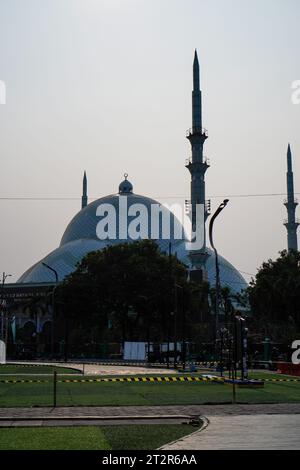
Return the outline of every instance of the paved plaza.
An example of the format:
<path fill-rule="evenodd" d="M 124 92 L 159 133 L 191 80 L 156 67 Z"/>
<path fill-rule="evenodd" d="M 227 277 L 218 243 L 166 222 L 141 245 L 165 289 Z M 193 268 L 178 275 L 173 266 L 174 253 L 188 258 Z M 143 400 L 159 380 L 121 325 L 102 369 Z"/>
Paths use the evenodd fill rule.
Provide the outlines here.
<path fill-rule="evenodd" d="M 177 406 L 142 406 L 106 407 L 72 407 L 0 408 L 0 427 L 94 425 L 150 424 L 149 425 L 186 422 L 193 417 L 201 417 L 207 425 L 203 430 L 199 431 L 195 427 L 195 433 L 163 447 L 164 450 L 193 450 L 228 449 L 300 449 L 300 404 L 281 404 L 265 405 L 199 405 Z"/>
<path fill-rule="evenodd" d="M 208 417 L 209 421 L 207 427 L 201 431 L 181 439 L 172 444 L 166 445 L 161 448 L 164 450 L 268 450 L 300 450 L 300 414 L 293 415 L 289 414 L 271 415 L 259 414 L 248 416 L 244 415 L 230 416 L 212 416 Z"/>
<path fill-rule="evenodd" d="M 93 363 L 81 363 L 79 362 L 69 363 L 41 362 L 18 362 L 10 361 L 10 364 L 38 365 L 42 365 L 57 366 L 57 371 L 59 374 L 59 367 L 73 368 L 79 371 L 85 375 L 137 375 L 170 374 L 174 374 L 174 369 L 170 369 L 161 367 L 156 367 L 121 365 L 110 365 L 112 364 L 105 365 Z M 63 375 L 69 375 L 67 374 L 63 373 Z"/>

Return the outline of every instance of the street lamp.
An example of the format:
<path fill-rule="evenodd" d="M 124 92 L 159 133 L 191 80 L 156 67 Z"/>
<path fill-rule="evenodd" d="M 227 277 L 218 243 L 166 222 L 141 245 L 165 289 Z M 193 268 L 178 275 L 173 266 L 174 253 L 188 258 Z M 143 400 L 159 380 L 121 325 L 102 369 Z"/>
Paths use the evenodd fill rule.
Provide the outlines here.
<path fill-rule="evenodd" d="M 223 359 L 224 341 L 224 337 L 228 331 L 226 328 L 221 328 L 220 333 L 220 376 L 223 377 L 223 367 L 224 369 Z"/>
<path fill-rule="evenodd" d="M 182 295 L 182 341 L 181 350 L 182 348 L 181 354 L 183 365 L 183 370 L 185 370 L 186 358 L 186 350 L 185 327 L 185 319 L 184 290 L 184 286 L 180 285 L 175 282 L 175 297 L 174 320 L 174 367 L 176 370 L 177 366 L 177 337 L 178 303 L 178 293 L 177 289 L 181 289 Z"/>
<path fill-rule="evenodd" d="M 58 283 L 58 274 L 56 270 L 47 264 L 43 262 L 41 264 L 54 273 L 55 277 L 55 281 L 56 285 L 54 287 L 52 291 L 52 319 L 51 338 L 51 354 L 52 360 L 54 357 L 54 329 L 55 309 L 55 293 Z"/>
<path fill-rule="evenodd" d="M 3 271 L 2 278 L 2 283 L 1 302 L 1 307 L 3 307 L 1 317 L 1 337 L 3 341 L 4 339 L 4 303 L 4 285 L 7 278 L 11 276 L 11 274 L 7 274 L 4 272 Z M 7 343 L 8 325 L 8 319 L 7 317 L 6 326 L 6 338 L 5 343 Z"/>
<path fill-rule="evenodd" d="M 248 331 L 248 329 L 244 328 L 244 322 L 246 321 L 238 312 L 235 316 L 235 320 L 240 321 L 240 326 L 241 356 L 241 379 L 244 380 L 245 376 L 246 374 L 247 376 L 247 358 L 246 354 L 247 344 L 247 340 L 246 335 Z"/>
<path fill-rule="evenodd" d="M 219 214 L 225 207 L 229 201 L 228 199 L 224 199 L 217 209 L 213 215 L 210 220 L 209 227 L 209 236 L 210 244 L 214 251 L 215 255 L 215 268 L 216 272 L 215 297 L 215 339 L 217 338 L 218 324 L 219 311 L 220 299 L 220 292 L 221 288 L 220 283 L 220 275 L 219 266 L 218 253 L 214 245 L 213 240 L 213 228 L 214 222 L 216 218 Z"/>
<path fill-rule="evenodd" d="M 56 281 L 56 284 L 58 284 L 58 274 L 56 270 L 47 264 L 43 262 L 42 261 L 42 265 L 46 267 L 46 268 L 50 270 L 54 273 Z"/>

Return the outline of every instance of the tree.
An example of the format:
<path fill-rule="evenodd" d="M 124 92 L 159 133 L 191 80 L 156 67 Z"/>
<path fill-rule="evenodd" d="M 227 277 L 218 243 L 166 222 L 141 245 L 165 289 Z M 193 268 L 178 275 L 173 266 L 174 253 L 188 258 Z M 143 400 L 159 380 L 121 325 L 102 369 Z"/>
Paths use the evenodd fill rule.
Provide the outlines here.
<path fill-rule="evenodd" d="M 290 340 L 297 331 L 300 331 L 300 252 L 289 251 L 281 251 L 279 257 L 274 261 L 271 259 L 263 263 L 256 276 L 251 282 L 248 291 L 251 308 L 258 327 L 261 328 L 265 335 L 272 335 L 273 339 L 282 340 Z"/>
<path fill-rule="evenodd" d="M 149 337 L 150 328 L 152 340 L 159 341 L 167 336 L 169 317 L 170 312 L 174 309 L 174 290 L 175 282 L 183 286 L 187 286 L 187 269 L 175 256 L 169 256 L 161 252 L 157 244 L 150 240 L 140 241 L 109 246 L 102 250 L 89 253 L 78 265 L 76 271 L 69 275 L 57 290 L 57 297 L 63 315 L 72 325 L 73 329 L 83 332 L 88 338 L 95 337 L 99 340 L 122 341 L 129 339 L 140 339 Z"/>

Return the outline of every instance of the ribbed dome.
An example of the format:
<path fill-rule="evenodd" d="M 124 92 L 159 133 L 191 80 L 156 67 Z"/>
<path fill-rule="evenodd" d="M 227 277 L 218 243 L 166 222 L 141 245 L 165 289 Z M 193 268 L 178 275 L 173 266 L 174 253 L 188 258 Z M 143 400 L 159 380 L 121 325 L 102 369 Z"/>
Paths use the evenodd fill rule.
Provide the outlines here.
<path fill-rule="evenodd" d="M 107 205 L 114 206 L 116 213 L 116 226 L 117 240 L 111 238 L 109 242 L 124 242 L 130 240 L 130 235 L 127 239 L 119 235 L 119 209 L 121 204 L 126 204 L 128 210 L 132 207 L 134 211 L 138 210 L 138 205 L 142 205 L 147 211 L 148 217 L 147 230 L 148 238 L 151 238 L 151 209 L 153 205 L 159 206 L 161 210 L 169 213 L 170 219 L 170 240 L 163 239 L 162 232 L 162 220 L 161 215 L 159 221 L 159 237 L 157 237 L 160 246 L 167 247 L 170 241 L 177 243 L 181 240 L 174 240 L 174 222 L 180 226 L 180 222 L 176 218 L 171 212 L 157 201 L 150 198 L 132 193 L 120 194 L 111 195 L 95 200 L 78 213 L 75 216 L 68 225 L 61 240 L 60 246 L 78 239 L 94 239 L 99 240 L 97 233 L 97 226 L 101 218 L 99 215 L 99 208 L 102 207 L 104 212 Z M 136 215 L 128 215 L 127 220 L 127 226 L 129 226 L 130 222 L 136 218 Z"/>
<path fill-rule="evenodd" d="M 43 262 L 51 266 L 58 272 L 58 276 L 60 281 L 76 269 L 76 265 L 89 252 L 103 249 L 106 245 L 111 245 L 112 241 L 105 241 L 86 239 L 80 239 L 68 243 L 60 247 L 53 251 L 43 259 L 34 265 L 21 276 L 18 282 L 22 283 L 55 282 L 54 274 L 42 264 Z M 238 292 L 248 286 L 239 272 L 223 257 L 219 256 L 220 274 L 221 282 L 222 286 L 227 286 L 234 292 Z M 214 252 L 208 248 L 207 250 L 210 255 L 206 264 L 208 279 L 212 286 L 215 284 L 215 263 Z M 188 266 L 189 262 L 188 252 L 186 251 L 184 242 L 178 242 L 172 248 L 172 252 L 177 254 L 178 258 Z M 168 241 L 163 244 L 161 240 L 160 246 L 166 253 L 168 250 Z"/>
<path fill-rule="evenodd" d="M 106 246 L 106 242 L 84 239 L 86 240 L 76 240 L 54 250 L 44 258 L 30 268 L 19 278 L 18 282 L 23 283 L 55 282 L 55 274 L 45 267 L 42 263 L 46 263 L 57 271 L 59 280 L 63 280 L 65 277 L 76 269 L 76 265 L 87 253 L 102 249 Z"/>
<path fill-rule="evenodd" d="M 100 219 L 98 209 L 100 207 L 105 208 L 104 204 L 112 206 L 115 210 L 116 216 L 116 233 L 119 234 L 119 216 L 120 200 L 126 200 L 127 210 L 134 205 L 142 205 L 148 210 L 148 238 L 151 238 L 151 207 L 154 203 L 169 214 L 170 220 L 170 239 L 165 239 L 162 235 L 162 226 L 159 222 L 159 235 L 156 240 L 161 250 L 168 253 L 170 242 L 173 255 L 177 254 L 178 258 L 186 265 L 190 265 L 189 253 L 186 249 L 185 239 L 174 239 L 174 223 L 180 225 L 174 214 L 153 199 L 141 195 L 137 195 L 130 191 L 131 184 L 126 178 L 120 185 L 121 192 L 101 198 L 91 203 L 75 215 L 65 230 L 59 247 L 29 269 L 21 276 L 18 282 L 24 283 L 35 282 L 51 282 L 55 280 L 52 272 L 44 266 L 43 262 L 49 265 L 57 271 L 59 280 L 61 280 L 76 269 L 76 264 L 89 252 L 102 249 L 108 245 L 134 241 L 131 237 L 123 238 L 119 236 L 110 239 L 100 240 L 97 235 L 97 225 Z M 220 256 L 219 259 L 221 284 L 230 288 L 234 293 L 248 287 L 242 276 L 230 263 Z M 207 249 L 209 255 L 206 264 L 209 282 L 214 286 L 215 280 L 215 258 L 212 250 Z M 136 215 L 127 218 L 128 226 Z M 138 206 L 134 206 L 134 212 Z"/>

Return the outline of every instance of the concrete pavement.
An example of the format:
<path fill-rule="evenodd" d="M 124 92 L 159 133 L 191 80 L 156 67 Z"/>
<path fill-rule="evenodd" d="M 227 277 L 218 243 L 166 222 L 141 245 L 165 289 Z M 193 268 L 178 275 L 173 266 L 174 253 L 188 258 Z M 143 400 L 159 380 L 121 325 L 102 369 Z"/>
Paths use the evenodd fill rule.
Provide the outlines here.
<path fill-rule="evenodd" d="M 185 437 L 171 444 L 166 445 L 161 448 L 164 450 L 268 450 L 300 450 L 300 414 L 282 414 L 272 415 L 259 414 L 255 415 L 217 416 L 208 417 L 209 422 L 207 427 L 201 431 Z"/>
<path fill-rule="evenodd" d="M 107 365 L 92 363 L 84 363 L 76 362 L 72 363 L 38 362 L 21 362 L 23 363 L 11 361 L 10 360 L 9 364 L 32 365 L 42 365 L 57 366 L 57 372 L 60 374 L 59 367 L 73 368 L 79 371 L 85 375 L 137 375 L 170 374 L 174 374 L 174 369 L 169 369 L 161 367 L 132 366 L 128 365 Z M 65 376 L 67 374 L 61 373 Z"/>

